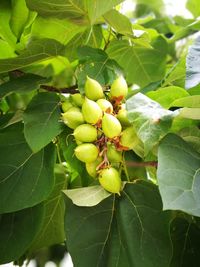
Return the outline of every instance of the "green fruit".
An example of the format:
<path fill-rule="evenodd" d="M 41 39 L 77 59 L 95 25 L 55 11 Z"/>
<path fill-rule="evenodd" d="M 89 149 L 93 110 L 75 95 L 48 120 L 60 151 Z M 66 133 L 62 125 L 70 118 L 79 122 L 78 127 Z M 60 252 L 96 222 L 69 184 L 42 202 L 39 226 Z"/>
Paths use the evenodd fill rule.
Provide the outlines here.
<path fill-rule="evenodd" d="M 111 167 L 110 168 L 104 169 L 101 172 L 99 176 L 99 181 L 102 187 L 108 191 L 112 193 L 119 193 L 119 192 L 121 188 L 121 181 L 119 173 L 115 168 Z"/>
<path fill-rule="evenodd" d="M 113 138 L 120 135 L 122 128 L 120 123 L 118 119 L 112 115 L 110 114 L 105 113 L 102 120 L 102 129 L 106 137 L 107 136 L 109 138 Z"/>
<path fill-rule="evenodd" d="M 88 143 L 87 144 L 83 144 L 79 145 L 75 148 L 75 154 L 78 159 L 83 162 L 88 163 L 95 161 L 97 159 L 98 155 L 99 152 L 97 148 L 94 144 Z"/>
<path fill-rule="evenodd" d="M 125 98 L 127 95 L 128 91 L 128 87 L 126 81 L 123 77 L 124 76 L 119 76 L 113 83 L 111 86 L 110 93 L 112 97 L 121 97 Z"/>
<path fill-rule="evenodd" d="M 137 134 L 134 128 L 132 126 L 130 127 L 129 127 L 122 131 L 120 139 L 120 143 L 121 145 L 130 149 L 133 149 L 135 147 L 141 142 L 137 135 Z"/>
<path fill-rule="evenodd" d="M 113 106 L 112 105 L 108 100 L 104 99 L 98 99 L 100 100 L 96 100 L 98 101 L 96 102 L 102 110 L 103 111 L 108 113 L 112 113 L 113 109 Z"/>
<path fill-rule="evenodd" d="M 118 163 L 122 161 L 122 153 L 121 151 L 117 151 L 115 147 L 116 146 L 114 146 L 110 144 L 108 144 L 107 149 L 107 156 L 108 160 L 112 163 Z"/>
<path fill-rule="evenodd" d="M 81 107 L 82 107 L 84 101 L 84 97 L 79 93 L 75 93 L 77 94 L 72 94 L 71 97 L 71 99 L 76 106 Z"/>
<path fill-rule="evenodd" d="M 96 160 L 90 163 L 86 163 L 86 169 L 88 173 L 91 177 L 96 178 L 98 174 L 96 169 L 98 165 L 102 162 L 102 158 L 100 157 L 99 156 Z"/>
<path fill-rule="evenodd" d="M 124 106 L 123 104 L 122 107 L 119 111 L 117 115 L 117 118 L 120 122 L 122 126 L 127 127 L 131 125 L 128 119 L 127 115 L 127 111 Z"/>
<path fill-rule="evenodd" d="M 102 117 L 102 111 L 98 104 L 95 102 L 87 98 L 85 98 L 85 100 L 83 104 L 82 109 L 83 116 L 86 122 L 93 124 L 96 124 Z"/>
<path fill-rule="evenodd" d="M 69 99 L 65 100 L 67 101 L 62 102 L 62 106 L 60 107 L 62 107 L 62 111 L 65 113 L 66 112 L 72 107 L 73 107 L 73 105 Z"/>
<path fill-rule="evenodd" d="M 97 138 L 97 129 L 93 126 L 89 124 L 83 124 L 79 126 L 74 130 L 74 136 L 76 140 L 83 142 L 94 142 Z"/>
<path fill-rule="evenodd" d="M 99 99 L 104 97 L 104 95 L 103 90 L 101 86 L 96 80 L 92 79 L 87 76 L 86 82 L 85 85 L 85 93 L 86 97 L 90 99 L 95 101 Z"/>
<path fill-rule="evenodd" d="M 80 109 L 76 107 L 71 107 L 67 112 L 63 113 L 62 114 L 62 119 L 65 124 L 70 128 L 74 129 L 85 122 L 84 121 L 83 115 Z"/>

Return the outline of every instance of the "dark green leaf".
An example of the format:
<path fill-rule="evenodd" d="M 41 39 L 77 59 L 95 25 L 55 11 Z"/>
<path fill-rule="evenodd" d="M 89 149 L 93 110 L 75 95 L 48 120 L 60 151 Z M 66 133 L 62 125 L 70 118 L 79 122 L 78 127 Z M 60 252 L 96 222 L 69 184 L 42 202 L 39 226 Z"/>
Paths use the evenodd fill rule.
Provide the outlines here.
<path fill-rule="evenodd" d="M 149 152 L 169 130 L 171 126 L 172 120 L 175 115 L 172 111 L 169 111 L 161 107 L 157 102 L 153 101 L 145 95 L 139 93 L 134 96 L 128 99 L 126 103 L 128 114 L 129 121 L 133 124 L 136 129 L 138 136 L 143 141 L 146 155 Z"/>
<path fill-rule="evenodd" d="M 26 93 L 34 90 L 39 89 L 41 83 L 43 83 L 47 81 L 47 79 L 43 77 L 37 75 L 31 74 L 26 74 L 22 76 L 15 79 L 13 79 L 7 82 L 0 85 L 0 98 L 1 98 L 10 94 L 13 92 L 18 93 Z"/>
<path fill-rule="evenodd" d="M 25 253 L 28 248 L 39 230 L 41 226 L 41 222 L 43 217 L 43 206 L 39 205 L 34 207 L 26 209 L 13 213 L 9 213 L 0 215 L 0 237 L 1 235 L 0 242 L 0 264 L 7 263 L 16 260 Z"/>
<path fill-rule="evenodd" d="M 17 69 L 20 69 L 33 63 L 36 62 L 49 58 L 60 55 L 62 55 L 64 50 L 64 46 L 55 40 L 49 39 L 41 39 L 39 40 L 32 40 L 28 45 L 26 49 L 18 56 L 13 58 L 5 59 L 0 59 L 0 73 L 2 73 Z"/>
<path fill-rule="evenodd" d="M 182 139 L 176 135 L 172 134 L 169 134 L 162 140 L 159 146 L 158 153 L 158 170 L 157 174 L 159 187 L 163 203 L 164 209 L 181 210 L 185 212 L 196 216 L 200 216 L 200 197 L 199 193 L 200 173 L 200 154 L 198 153 L 189 145 Z"/>
<path fill-rule="evenodd" d="M 9 127 L 0 130 L 0 151 L 1 149 L 0 158 L 0 193 L 1 197 L 0 206 L 0 213 L 10 212 L 34 206 L 47 198 L 53 187 L 54 181 L 53 169 L 55 160 L 55 150 L 53 145 L 50 145 L 44 149 L 35 154 L 31 151 L 24 138 L 23 131 L 23 125 L 19 123 L 18 124 L 14 124 Z"/>
<path fill-rule="evenodd" d="M 172 253 L 171 243 L 168 230 L 169 225 L 169 214 L 162 212 L 162 206 L 160 197 L 156 187 L 152 184 L 145 182 L 138 182 L 134 184 L 127 184 L 119 199 L 113 195 L 107 198 L 95 207 L 78 207 L 72 203 L 70 199 L 66 199 L 66 205 L 67 209 L 65 223 L 68 250 L 73 260 L 74 265 L 77 267 L 99 266 L 100 267 L 155 267 L 168 267 Z"/>
<path fill-rule="evenodd" d="M 200 68 L 198 67 L 200 63 L 200 37 L 198 37 L 195 42 L 190 48 L 188 52 L 186 63 L 186 88 L 188 89 L 193 87 L 199 84 L 200 82 Z"/>
<path fill-rule="evenodd" d="M 27 108 L 23 115 L 24 121 L 24 132 L 26 140 L 29 145 L 34 152 L 38 151 L 52 141 L 52 139 L 56 137 L 63 129 L 63 123 L 59 120 L 61 120 L 61 113 L 59 107 L 60 102 L 60 98 L 54 93 L 47 93 L 43 92 L 45 93 L 40 93 L 35 96 L 30 103 Z"/>
<path fill-rule="evenodd" d="M 111 42 L 107 50 L 108 56 L 113 59 L 124 69 L 128 82 L 136 84 L 142 87 L 151 83 L 159 80 L 163 78 L 164 74 L 165 63 L 167 48 L 166 41 L 160 36 L 156 41 L 153 48 L 148 48 L 136 46 L 126 40 L 116 40 Z"/>

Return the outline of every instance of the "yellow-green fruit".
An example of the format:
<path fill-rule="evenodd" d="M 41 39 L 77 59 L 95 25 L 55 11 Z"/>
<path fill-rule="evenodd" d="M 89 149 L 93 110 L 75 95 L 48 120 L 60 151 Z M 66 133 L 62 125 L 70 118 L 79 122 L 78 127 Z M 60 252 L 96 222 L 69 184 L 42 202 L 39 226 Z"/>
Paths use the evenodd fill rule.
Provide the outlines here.
<path fill-rule="evenodd" d="M 95 80 L 91 78 L 89 78 L 88 75 L 86 80 L 85 87 L 85 93 L 86 97 L 90 99 L 95 101 L 99 99 L 104 97 L 103 89 L 102 88 L 100 84 Z"/>
<path fill-rule="evenodd" d="M 83 124 L 79 126 L 75 129 L 73 134 L 74 134 L 75 139 L 80 141 L 83 142 L 94 142 L 97 138 L 97 129 L 93 126 L 89 124 Z"/>
<path fill-rule="evenodd" d="M 108 160 L 112 163 L 118 163 L 122 161 L 122 153 L 121 151 L 117 151 L 115 147 L 116 146 L 111 145 L 110 143 L 107 148 L 107 156 Z"/>
<path fill-rule="evenodd" d="M 86 122 L 93 124 L 96 124 L 102 117 L 102 111 L 98 104 L 95 102 L 87 98 L 85 98 L 85 100 L 83 104 L 82 109 L 83 116 Z"/>
<path fill-rule="evenodd" d="M 97 148 L 94 144 L 88 143 L 87 144 L 83 144 L 79 145 L 75 148 L 75 154 L 78 159 L 83 162 L 88 163 L 95 161 L 97 159 L 98 155 L 99 152 Z"/>
<path fill-rule="evenodd" d="M 130 127 L 126 128 L 126 129 L 122 131 L 120 139 L 120 143 L 121 145 L 130 149 L 133 149 L 135 147 L 141 142 L 137 135 L 137 134 L 134 128 L 133 127 Z"/>
<path fill-rule="evenodd" d="M 81 107 L 82 107 L 84 101 L 84 97 L 79 93 L 75 93 L 77 94 L 72 94 L 71 97 L 71 99 L 76 106 Z"/>
<path fill-rule="evenodd" d="M 112 115 L 110 114 L 105 113 L 102 120 L 102 129 L 106 137 L 107 136 L 109 138 L 113 138 L 119 136 L 121 132 L 122 128 L 120 123 L 118 119 Z"/>
<path fill-rule="evenodd" d="M 126 81 L 123 77 L 124 76 L 119 76 L 113 83 L 111 86 L 110 93 L 112 98 L 113 97 L 120 97 L 120 96 L 124 98 L 127 96 L 128 91 L 128 87 Z"/>
<path fill-rule="evenodd" d="M 96 160 L 90 163 L 86 163 L 86 169 L 88 173 L 91 177 L 96 178 L 98 174 L 96 169 L 98 165 L 102 162 L 102 158 L 100 157 L 99 156 Z"/>
<path fill-rule="evenodd" d="M 122 126 L 127 127 L 131 125 L 128 119 L 127 115 L 127 111 L 124 106 L 124 104 L 121 109 L 119 111 L 117 115 L 117 118 L 120 122 Z"/>
<path fill-rule="evenodd" d="M 100 173 L 99 177 L 99 181 L 102 187 L 108 191 L 112 193 L 119 193 L 119 192 L 121 188 L 121 181 L 119 173 L 115 168 L 111 167 L 109 168 L 103 169 Z"/>
<path fill-rule="evenodd" d="M 63 113 L 62 114 L 62 119 L 65 124 L 70 128 L 74 129 L 85 122 L 84 121 L 83 115 L 81 111 L 78 107 L 71 107 L 67 112 Z"/>
<path fill-rule="evenodd" d="M 60 107 L 62 107 L 62 111 L 65 113 L 66 112 L 72 107 L 73 107 L 73 105 L 69 99 L 66 99 L 66 101 L 62 102 L 62 106 Z"/>
<path fill-rule="evenodd" d="M 113 109 L 113 106 L 112 105 L 108 100 L 104 99 L 98 99 L 100 100 L 96 100 L 98 101 L 96 102 L 102 110 L 103 111 L 108 113 L 112 113 Z"/>

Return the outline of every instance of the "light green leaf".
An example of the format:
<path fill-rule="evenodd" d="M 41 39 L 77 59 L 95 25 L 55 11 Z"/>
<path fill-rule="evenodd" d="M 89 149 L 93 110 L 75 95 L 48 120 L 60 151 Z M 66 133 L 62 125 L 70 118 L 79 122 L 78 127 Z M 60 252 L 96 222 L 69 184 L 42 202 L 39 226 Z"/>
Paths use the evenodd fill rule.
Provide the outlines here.
<path fill-rule="evenodd" d="M 12 5 L 10 22 L 10 26 L 13 33 L 14 33 L 18 40 L 20 39 L 21 34 L 22 34 L 28 20 L 29 16 L 29 9 L 27 8 L 25 0 L 13 0 L 11 1 Z"/>
<path fill-rule="evenodd" d="M 30 103 L 27 108 L 23 115 L 24 121 L 24 132 L 26 140 L 29 145 L 34 152 L 38 151 L 44 147 L 52 141 L 52 139 L 56 137 L 63 129 L 62 127 L 63 125 L 61 121 L 61 113 L 59 107 L 60 102 L 60 98 L 55 94 L 51 93 L 47 93 L 43 92 L 45 93 L 40 93 L 35 96 Z"/>
<path fill-rule="evenodd" d="M 200 120 L 200 108 L 181 108 L 179 114 L 180 117 L 191 119 L 196 120 Z"/>
<path fill-rule="evenodd" d="M 140 93 L 139 93 L 128 99 L 126 103 L 126 107 L 128 112 L 128 118 L 135 128 L 138 136 L 143 141 L 146 155 L 170 129 L 173 117 L 176 116 L 176 113 L 165 109 L 156 102 L 152 100 L 146 96 Z"/>
<path fill-rule="evenodd" d="M 74 204 L 78 206 L 84 206 L 89 207 L 94 206 L 100 203 L 101 201 L 110 196 L 110 193 L 109 193 L 102 188 L 103 187 L 98 185 L 96 186 L 92 186 L 75 189 L 67 190 L 62 191 L 67 195 L 67 197 L 71 199 Z"/>
<path fill-rule="evenodd" d="M 192 95 L 194 96 L 189 96 L 183 97 L 179 99 L 177 99 L 173 102 L 172 102 L 170 106 L 181 107 L 196 108 L 200 108 L 200 95 Z"/>
<path fill-rule="evenodd" d="M 45 247 L 56 244 L 63 243 L 65 239 L 64 226 L 64 220 L 65 206 L 63 198 L 62 190 L 66 188 L 66 184 L 67 178 L 64 167 L 61 165 L 56 165 L 55 172 L 55 183 L 54 188 L 50 195 L 44 203 L 44 217 L 42 223 L 41 229 L 38 233 L 29 250 L 29 254 L 30 253 L 39 249 Z"/>
<path fill-rule="evenodd" d="M 197 151 L 200 153 L 200 129 L 196 126 L 190 126 L 192 127 L 188 127 L 181 130 L 178 134 L 188 143 Z"/>
<path fill-rule="evenodd" d="M 172 250 L 170 238 L 168 230 L 170 217 L 168 213 L 162 212 L 162 204 L 159 194 L 155 185 L 142 181 L 138 181 L 137 183 L 127 184 L 121 193 L 121 197 L 117 197 L 113 195 L 105 199 L 97 205 L 92 207 L 79 207 L 73 204 L 71 200 L 66 199 L 66 207 L 65 230 L 67 238 L 67 246 L 75 267 L 81 267 L 96 266 L 103 267 L 107 266 L 112 267 L 131 267 L 135 266 L 140 267 L 168 267 L 172 254 Z"/>
<path fill-rule="evenodd" d="M 143 87 L 155 81 L 162 79 L 164 75 L 165 62 L 166 56 L 166 41 L 160 36 L 155 43 L 155 48 L 147 48 L 133 45 L 133 44 L 126 40 L 116 40 L 110 43 L 109 47 L 106 51 L 109 57 L 115 60 L 124 70 L 127 79 L 129 83 L 133 83 Z"/>
<path fill-rule="evenodd" d="M 53 169 L 55 160 L 55 150 L 53 145 L 51 145 L 34 154 L 25 141 L 23 134 L 23 124 L 17 123 L 0 130 L 0 193 L 1 197 L 0 206 L 0 213 L 11 212 L 26 208 L 31 207 L 41 202 L 47 198 L 53 187 L 54 183 Z"/>
<path fill-rule="evenodd" d="M 7 263 L 19 259 L 26 251 L 35 237 L 41 226 L 41 222 L 43 217 L 43 205 L 39 205 L 28 209 L 21 210 L 17 212 L 13 213 L 1 214 L 0 217 L 0 237 L 1 235 L 0 242 L 0 264 Z"/>
<path fill-rule="evenodd" d="M 186 6 L 189 11 L 195 16 L 193 17 L 197 17 L 200 16 L 200 8 L 199 1 L 197 0 L 187 0 Z"/>
<path fill-rule="evenodd" d="M 4 97 L 14 92 L 17 93 L 26 93 L 34 90 L 39 89 L 41 83 L 43 83 L 47 81 L 47 79 L 43 77 L 37 75 L 31 74 L 26 74 L 22 76 L 14 79 L 12 79 L 9 81 L 0 85 L 0 98 Z"/>
<path fill-rule="evenodd" d="M 5 41 L 1 39 L 0 40 L 0 59 L 8 58 L 10 57 L 14 57 L 15 55 L 14 49 Z"/>
<path fill-rule="evenodd" d="M 160 191 L 163 203 L 163 209 L 180 210 L 192 215 L 196 216 L 200 216 L 200 196 L 199 192 L 200 182 L 200 154 L 198 153 L 189 145 L 182 139 L 176 135 L 172 134 L 168 134 L 161 142 L 159 146 L 158 153 L 158 170 L 157 172 L 159 189 Z"/>
<path fill-rule="evenodd" d="M 188 89 L 200 84 L 200 70 L 198 66 L 199 66 L 200 62 L 200 37 L 198 37 L 195 42 L 189 49 L 186 62 L 186 88 Z"/>
<path fill-rule="evenodd" d="M 35 62 L 41 61 L 48 58 L 51 58 L 58 55 L 63 55 L 64 53 L 64 46 L 58 42 L 54 40 L 50 39 L 42 39 L 38 40 L 33 40 L 29 43 L 27 47 L 19 56 L 12 58 L 4 59 L 0 59 L 0 73 L 2 73 L 17 69 L 20 69 L 31 64 Z"/>
<path fill-rule="evenodd" d="M 130 21 L 127 17 L 116 10 L 114 9 L 112 9 L 104 15 L 104 18 L 107 23 L 118 33 L 125 34 L 123 35 L 128 35 L 132 36 L 133 34 L 132 26 Z"/>
<path fill-rule="evenodd" d="M 82 32 L 86 30 L 86 27 L 72 23 L 66 19 L 49 18 L 45 18 L 38 16 L 34 22 L 32 28 L 32 35 L 38 38 L 45 38 L 54 39 L 63 44 L 67 44 L 75 35 Z M 41 30 L 42 27 L 42 32 Z"/>
<path fill-rule="evenodd" d="M 155 91 L 150 91 L 152 92 L 147 93 L 147 96 L 155 101 L 156 101 L 162 106 L 167 109 L 169 109 L 169 108 L 174 101 L 175 100 L 187 96 L 185 97 L 189 96 L 189 94 L 185 89 L 175 86 L 167 86 L 169 87 L 160 88 Z"/>

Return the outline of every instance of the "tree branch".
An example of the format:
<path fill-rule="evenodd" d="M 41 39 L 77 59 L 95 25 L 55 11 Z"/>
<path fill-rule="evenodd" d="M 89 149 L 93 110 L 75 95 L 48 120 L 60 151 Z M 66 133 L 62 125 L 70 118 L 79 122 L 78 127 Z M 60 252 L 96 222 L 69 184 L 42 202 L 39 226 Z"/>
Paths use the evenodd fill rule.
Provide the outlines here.
<path fill-rule="evenodd" d="M 126 165 L 129 167 L 149 167 L 147 166 L 152 167 L 157 167 L 158 163 L 157 161 L 140 162 L 128 161 L 126 161 Z"/>

